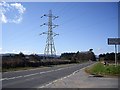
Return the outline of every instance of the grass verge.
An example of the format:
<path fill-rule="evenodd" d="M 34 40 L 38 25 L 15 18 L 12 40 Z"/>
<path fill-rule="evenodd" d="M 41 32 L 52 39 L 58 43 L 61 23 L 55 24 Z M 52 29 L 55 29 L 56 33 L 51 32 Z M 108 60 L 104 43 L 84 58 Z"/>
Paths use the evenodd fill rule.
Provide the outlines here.
<path fill-rule="evenodd" d="M 85 67 L 85 72 L 87 72 L 87 73 L 99 76 L 120 76 L 120 65 L 114 66 L 116 65 L 105 65 L 102 63 L 99 62 L 94 65 L 90 67 L 86 68 Z"/>

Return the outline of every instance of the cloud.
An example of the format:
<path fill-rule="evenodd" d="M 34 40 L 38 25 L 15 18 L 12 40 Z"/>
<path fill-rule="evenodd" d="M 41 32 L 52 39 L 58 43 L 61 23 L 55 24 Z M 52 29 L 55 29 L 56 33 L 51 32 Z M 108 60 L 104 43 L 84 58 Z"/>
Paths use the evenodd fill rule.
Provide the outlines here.
<path fill-rule="evenodd" d="M 0 55 L 2 52 L 2 48 L 0 48 Z"/>
<path fill-rule="evenodd" d="M 6 17 L 2 12 L 1 15 L 1 20 L 3 23 L 7 23 L 7 18 Z"/>
<path fill-rule="evenodd" d="M 25 50 L 12 50 L 11 54 L 12 53 L 20 54 L 19 53 L 21 52 L 25 54 L 30 54 L 32 52 Z"/>
<path fill-rule="evenodd" d="M 96 49 L 99 51 L 100 51 L 103 49 L 101 48 Z"/>
<path fill-rule="evenodd" d="M 23 14 L 26 9 L 19 3 L 14 3 L 10 4 L 10 5 L 16 8 L 17 10 L 18 8 L 18 12 L 21 14 Z"/>
<path fill-rule="evenodd" d="M 0 21 L 3 23 L 20 23 L 22 21 L 24 12 L 26 11 L 26 8 L 20 3 L 11 3 L 1 2 L 0 5 L 1 9 L 0 10 Z"/>

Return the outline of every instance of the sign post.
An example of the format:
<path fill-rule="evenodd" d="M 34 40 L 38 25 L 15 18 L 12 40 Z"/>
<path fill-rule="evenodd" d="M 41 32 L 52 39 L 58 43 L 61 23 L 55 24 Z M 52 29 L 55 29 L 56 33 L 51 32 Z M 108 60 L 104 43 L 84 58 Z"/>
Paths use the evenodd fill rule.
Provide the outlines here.
<path fill-rule="evenodd" d="M 117 47 L 115 43 L 115 65 L 117 65 Z"/>
<path fill-rule="evenodd" d="M 120 38 L 108 38 L 108 45 L 115 45 L 115 65 L 117 65 L 117 45 L 120 45 Z"/>

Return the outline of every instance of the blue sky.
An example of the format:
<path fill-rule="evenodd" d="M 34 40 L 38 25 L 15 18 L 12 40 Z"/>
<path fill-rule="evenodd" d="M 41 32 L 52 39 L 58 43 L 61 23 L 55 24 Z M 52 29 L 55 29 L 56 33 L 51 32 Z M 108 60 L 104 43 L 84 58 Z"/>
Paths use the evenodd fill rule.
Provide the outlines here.
<path fill-rule="evenodd" d="M 109 52 L 114 52 L 114 46 L 109 46 L 107 43 L 107 38 L 114 37 L 118 37 L 118 7 L 116 2 L 102 2 L 104 3 L 96 2 L 89 2 L 91 3 L 85 2 L 73 3 L 72 1 L 71 3 L 65 2 L 53 2 L 49 3 L 35 2 L 23 2 L 19 3 L 25 8 L 24 14 L 23 12 L 21 16 L 21 21 L 17 23 L 12 21 L 11 22 L 7 22 L 2 24 L 2 52 L 5 53 L 17 53 L 22 52 L 26 54 L 36 53 L 40 53 L 40 54 L 44 53 L 44 50 L 46 42 L 46 35 L 44 35 L 40 36 L 39 34 L 48 30 L 47 26 L 40 27 L 41 24 L 48 21 L 48 18 L 39 18 L 44 14 L 48 14 L 49 10 L 51 9 L 54 15 L 60 16 L 59 17 L 59 18 L 53 21 L 54 23 L 59 25 L 59 27 L 56 27 L 53 31 L 60 34 L 60 35 L 54 38 L 57 54 L 60 54 L 65 52 L 69 52 L 86 51 L 92 48 L 95 54 L 100 55 L 98 54 Z M 11 11 L 8 11 L 10 12 L 5 14 L 5 15 L 12 20 L 17 15 L 15 10 Z M 10 4 L 12 3 L 7 3 Z"/>

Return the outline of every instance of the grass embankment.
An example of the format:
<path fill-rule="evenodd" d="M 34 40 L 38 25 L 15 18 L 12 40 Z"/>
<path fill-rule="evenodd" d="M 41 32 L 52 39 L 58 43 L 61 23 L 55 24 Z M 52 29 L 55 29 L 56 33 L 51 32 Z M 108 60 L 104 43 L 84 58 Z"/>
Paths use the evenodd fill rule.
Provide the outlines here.
<path fill-rule="evenodd" d="M 90 67 L 85 69 L 86 72 L 94 75 L 103 76 L 120 76 L 120 65 L 114 66 L 116 65 L 110 64 L 112 65 L 103 65 L 105 64 L 98 62 L 100 63 L 97 63 L 94 65 Z"/>

